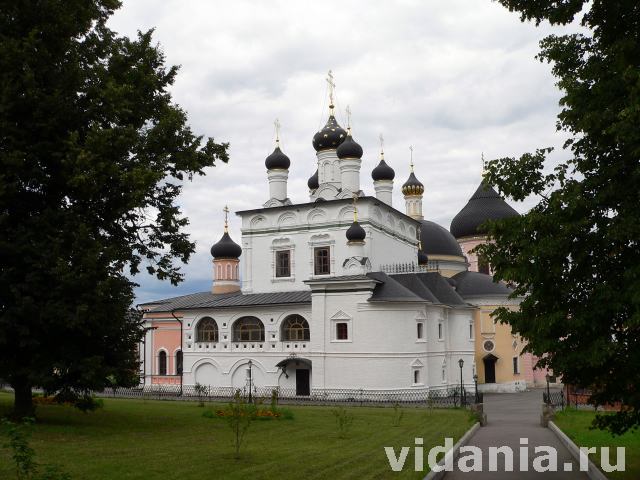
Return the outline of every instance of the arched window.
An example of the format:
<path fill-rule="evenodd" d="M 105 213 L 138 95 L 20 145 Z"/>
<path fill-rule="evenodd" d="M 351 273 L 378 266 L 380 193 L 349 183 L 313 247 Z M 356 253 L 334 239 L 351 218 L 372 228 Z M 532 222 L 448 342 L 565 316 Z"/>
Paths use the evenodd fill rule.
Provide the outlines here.
<path fill-rule="evenodd" d="M 283 322 L 281 334 L 282 341 L 309 341 L 310 339 L 309 323 L 301 316 L 296 314 L 288 316 Z"/>
<path fill-rule="evenodd" d="M 158 355 L 158 374 L 161 375 L 166 375 L 167 373 L 167 355 L 165 351 L 160 351 Z"/>
<path fill-rule="evenodd" d="M 181 350 L 177 350 L 175 357 L 176 367 L 176 373 L 177 375 L 181 375 L 183 371 L 183 354 Z"/>
<path fill-rule="evenodd" d="M 233 342 L 239 342 L 243 341 L 252 342 L 260 342 L 264 341 L 265 337 L 264 325 L 257 317 L 242 317 L 235 322 L 233 326 Z"/>
<path fill-rule="evenodd" d="M 198 322 L 196 332 L 196 342 L 218 342 L 218 328 L 217 324 L 213 318 L 209 317 L 204 317 Z"/>

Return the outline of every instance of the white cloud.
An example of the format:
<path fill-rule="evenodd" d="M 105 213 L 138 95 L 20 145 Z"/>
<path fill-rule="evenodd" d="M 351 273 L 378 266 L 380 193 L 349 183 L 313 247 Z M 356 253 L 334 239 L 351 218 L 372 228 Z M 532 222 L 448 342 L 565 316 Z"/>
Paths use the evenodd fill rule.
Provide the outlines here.
<path fill-rule="evenodd" d="M 143 285 L 138 291 L 139 301 L 209 288 L 211 278 L 209 249 L 222 233 L 222 207 L 227 203 L 233 211 L 257 207 L 267 200 L 268 187 L 263 162 L 273 148 L 273 119 L 281 119 L 283 148 L 292 160 L 288 194 L 296 203 L 308 200 L 306 181 L 316 168 L 311 138 L 326 117 L 325 78 L 327 69 L 333 69 L 338 87 L 339 120 L 344 124 L 344 106 L 352 105 L 354 136 L 365 150 L 361 179 L 364 191 L 374 194 L 369 172 L 378 162 L 378 134 L 384 132 L 386 158 L 396 171 L 395 205 L 404 205 L 399 188 L 408 175 L 409 145 L 415 145 L 416 174 L 426 186 L 424 209 L 426 217 L 446 226 L 476 188 L 480 178 L 480 152 L 488 158 L 512 156 L 544 146 L 561 146 L 563 139 L 555 130 L 559 94 L 548 66 L 535 60 L 539 40 L 551 32 L 551 27 L 520 23 L 518 15 L 489 0 L 372 2 L 358 1 L 291 1 L 127 0 L 110 22 L 111 28 L 126 36 L 155 26 L 154 37 L 164 50 L 168 64 L 182 65 L 172 92 L 175 101 L 187 110 L 194 131 L 231 143 L 231 163 L 208 170 L 208 175 L 185 185 L 180 205 L 191 221 L 188 230 L 197 244 L 197 252 L 184 270 L 188 281 L 175 288 L 141 275 L 136 280 Z M 238 219 L 232 217 L 232 236 L 239 242 Z M 533 199 L 514 207 L 523 212 L 533 204 Z"/>

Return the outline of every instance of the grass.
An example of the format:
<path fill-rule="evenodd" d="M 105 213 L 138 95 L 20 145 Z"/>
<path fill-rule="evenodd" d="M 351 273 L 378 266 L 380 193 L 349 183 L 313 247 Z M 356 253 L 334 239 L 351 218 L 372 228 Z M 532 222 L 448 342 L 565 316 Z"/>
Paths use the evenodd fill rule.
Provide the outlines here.
<path fill-rule="evenodd" d="M 383 446 L 393 446 L 398 453 L 401 446 L 414 447 L 416 437 L 424 438 L 425 453 L 431 446 L 444 444 L 444 437 L 453 437 L 456 442 L 474 422 L 467 411 L 454 409 L 434 410 L 407 408 L 399 426 L 394 426 L 394 412 L 392 408 L 349 407 L 355 419 L 345 438 L 341 439 L 331 407 L 289 407 L 295 417 L 291 420 L 281 419 L 253 422 L 247 434 L 240 461 L 234 459 L 231 431 L 224 419 L 202 417 L 204 409 L 191 402 L 172 402 L 114 399 L 105 399 L 105 409 L 86 415 L 68 406 L 38 406 L 38 420 L 31 441 L 38 462 L 57 464 L 75 479 L 199 479 L 323 479 L 327 478 L 346 479 L 420 479 L 425 473 L 414 472 L 413 448 L 411 448 L 403 472 L 391 472 Z M 0 448 L 0 479 L 14 479 L 8 450 Z M 8 394 L 0 393 L 0 415 L 8 412 L 14 399 Z"/>
<path fill-rule="evenodd" d="M 640 430 L 629 432 L 621 436 L 613 436 L 609 433 L 601 430 L 590 430 L 591 423 L 596 414 L 595 412 L 568 409 L 557 413 L 554 423 L 580 447 L 610 447 L 610 458 L 609 463 L 615 465 L 616 461 L 616 447 L 626 447 L 625 458 L 626 467 L 624 472 L 616 472 L 604 473 L 607 477 L 613 480 L 635 480 L 640 478 Z M 600 450 L 595 454 L 590 454 L 590 459 L 599 466 L 600 462 Z"/>

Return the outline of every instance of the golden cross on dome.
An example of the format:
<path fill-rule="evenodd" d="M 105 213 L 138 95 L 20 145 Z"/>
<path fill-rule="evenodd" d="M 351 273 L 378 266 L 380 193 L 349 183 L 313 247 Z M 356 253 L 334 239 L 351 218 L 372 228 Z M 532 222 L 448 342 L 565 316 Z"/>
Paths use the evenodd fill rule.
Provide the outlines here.
<path fill-rule="evenodd" d="M 351 110 L 349 105 L 348 104 L 346 108 L 347 122 L 347 129 L 350 130 L 351 128 Z"/>
<path fill-rule="evenodd" d="M 482 151 L 481 155 L 482 171 L 482 175 L 484 176 L 486 172 L 486 163 L 484 158 L 484 154 Z"/>
<path fill-rule="evenodd" d="M 382 133 L 379 134 L 380 146 L 380 156 L 381 160 L 384 159 L 384 138 Z"/>
<path fill-rule="evenodd" d="M 224 230 L 226 234 L 228 231 L 228 214 L 230 210 L 229 209 L 227 205 L 224 206 L 223 211 L 225 215 L 225 221 Z"/>
<path fill-rule="evenodd" d="M 413 151 L 414 149 L 412 145 L 409 146 L 410 154 L 410 164 L 411 172 L 415 171 L 414 170 L 413 155 Z"/>
<path fill-rule="evenodd" d="M 354 222 L 357 222 L 358 219 L 357 214 L 357 207 L 358 193 L 356 192 L 357 193 L 353 193 L 352 198 L 353 198 L 354 216 Z"/>
<path fill-rule="evenodd" d="M 279 136 L 281 124 L 280 125 L 279 119 L 276 118 L 274 122 L 275 131 L 276 135 L 276 144 L 280 145 L 279 144 L 279 140 L 280 142 Z"/>
<path fill-rule="evenodd" d="M 334 104 L 334 92 L 336 84 L 335 84 L 333 75 L 332 70 L 329 70 L 328 73 L 326 81 L 327 81 L 329 89 L 329 97 L 330 103 L 329 107 L 333 112 Z"/>

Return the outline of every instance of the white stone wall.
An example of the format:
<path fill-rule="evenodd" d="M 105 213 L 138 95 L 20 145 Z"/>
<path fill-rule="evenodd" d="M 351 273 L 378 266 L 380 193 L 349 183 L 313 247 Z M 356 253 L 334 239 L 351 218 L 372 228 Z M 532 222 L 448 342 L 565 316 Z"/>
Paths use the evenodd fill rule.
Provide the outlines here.
<path fill-rule="evenodd" d="M 313 248 L 317 246 L 329 246 L 331 250 L 331 276 L 343 275 L 342 263 L 351 256 L 344 234 L 353 221 L 353 205 L 347 200 L 298 205 L 285 209 L 266 209 L 238 213 L 242 218 L 242 242 L 243 254 L 241 258 L 242 267 L 243 293 L 303 290 L 307 288 L 303 282 L 313 276 Z M 415 262 L 417 257 L 416 222 L 375 198 L 365 197 L 358 202 L 358 220 L 367 233 L 364 255 L 369 257 L 374 271 L 384 264 L 395 263 Z M 278 249 L 291 250 L 291 264 L 292 276 L 287 278 L 275 278 L 275 253 Z"/>

